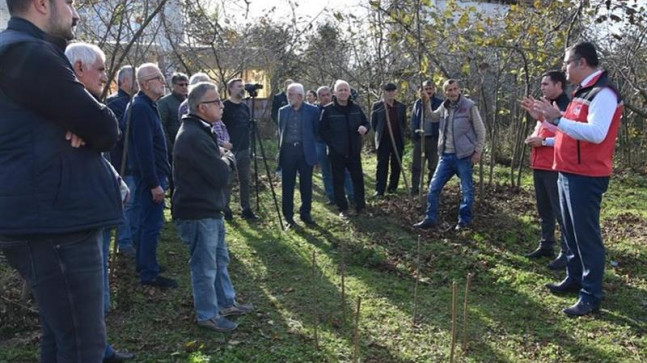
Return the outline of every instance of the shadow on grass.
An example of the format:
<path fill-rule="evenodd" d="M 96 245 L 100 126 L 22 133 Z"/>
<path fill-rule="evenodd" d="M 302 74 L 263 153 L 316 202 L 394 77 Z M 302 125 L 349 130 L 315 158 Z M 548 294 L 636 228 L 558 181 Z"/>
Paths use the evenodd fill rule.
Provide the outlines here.
<path fill-rule="evenodd" d="M 568 329 L 562 329 L 559 322 L 567 318 L 560 311 L 550 309 L 544 301 L 552 299 L 538 281 L 544 275 L 552 273 L 542 266 L 534 278 L 515 280 L 508 277 L 526 269 L 531 273 L 535 272 L 529 262 L 519 255 L 522 249 L 516 241 L 525 239 L 534 226 L 530 223 L 521 221 L 518 214 L 513 211 L 509 214 L 493 213 L 497 208 L 497 204 L 484 197 L 482 202 L 475 209 L 475 214 L 484 219 L 482 223 L 475 223 L 470 231 L 458 233 L 448 232 L 422 232 L 425 242 L 421 252 L 424 262 L 422 268 L 423 276 L 428 276 L 431 289 L 428 302 L 422 302 L 418 311 L 425 316 L 424 322 L 440 329 L 447 329 L 449 316 L 448 303 L 451 299 L 450 280 L 463 280 L 468 272 L 474 273 L 475 300 L 470 306 L 471 311 L 476 311 L 479 317 L 471 334 L 482 337 L 489 337 L 498 330 L 502 336 L 522 337 L 524 341 L 530 337 L 536 345 L 551 344 L 559 346 L 571 356 L 580 357 L 593 356 L 610 360 L 614 358 L 613 354 L 572 338 Z M 405 225 L 415 207 L 405 202 L 405 208 L 399 209 L 395 220 L 389 214 L 374 210 L 376 217 L 350 219 L 358 234 L 366 237 L 355 246 L 356 250 L 381 241 L 374 249 L 384 251 L 386 263 L 396 267 L 391 269 L 413 283 L 415 244 L 410 232 L 418 232 Z M 496 342 L 486 339 L 476 339 L 472 347 L 479 355 L 495 357 L 497 361 L 507 361 L 506 357 L 499 353 Z M 394 304 L 398 304 L 402 297 L 390 289 L 381 278 L 373 281 L 374 275 L 362 275 L 365 282 Z M 399 306 L 403 310 L 412 315 L 410 307 Z M 438 314 L 438 304 L 444 307 L 444 313 Z M 388 201 L 376 204 L 389 208 Z M 532 292 L 537 286 L 541 290 L 539 294 Z M 444 210 L 445 215 L 451 216 L 453 212 Z M 446 200 L 455 199 L 450 195 Z"/>
<path fill-rule="evenodd" d="M 341 288 L 325 277 L 321 267 L 317 265 L 314 274 L 318 278 L 314 279 L 311 257 L 312 249 L 309 244 L 320 249 L 328 249 L 326 241 L 309 234 L 305 243 L 294 238 L 308 231 L 300 227 L 281 234 L 269 233 L 261 229 L 237 228 L 237 232 L 249 247 L 255 251 L 255 255 L 267 271 L 267 275 L 257 282 L 257 289 L 264 291 L 262 306 L 270 307 L 274 316 L 282 316 L 285 326 L 289 326 L 294 320 L 307 323 L 301 338 L 309 342 L 310 349 L 314 350 L 313 333 L 315 319 L 319 320 L 319 334 L 332 336 L 332 339 L 344 341 L 344 346 L 352 346 L 352 321 L 354 302 L 347 298 L 342 307 Z M 349 359 L 350 352 L 330 350 L 337 343 L 321 347 L 328 357 L 347 355 Z M 378 360 L 393 362 L 402 360 L 387 351 L 380 351 Z M 311 286 L 304 290 L 294 289 L 293 285 Z M 273 266 L 284 266 L 277 271 Z M 363 351 L 362 356 L 369 354 Z"/>

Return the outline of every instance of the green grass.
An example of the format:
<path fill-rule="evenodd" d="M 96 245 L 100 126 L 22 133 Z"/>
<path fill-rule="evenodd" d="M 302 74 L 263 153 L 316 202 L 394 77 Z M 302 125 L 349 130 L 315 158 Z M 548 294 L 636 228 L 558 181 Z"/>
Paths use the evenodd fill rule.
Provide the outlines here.
<path fill-rule="evenodd" d="M 334 208 L 325 207 L 320 178 L 316 177 L 313 216 L 319 226 L 281 232 L 268 188 L 261 191 L 261 222 L 251 224 L 238 217 L 226 226 L 231 258 L 229 269 L 240 300 L 255 304 L 255 313 L 238 318 L 239 328 L 229 335 L 198 329 L 193 311 L 187 248 L 180 241 L 168 214 L 158 251 L 159 260 L 170 269 L 167 274 L 178 279 L 180 288 L 165 292 L 138 287 L 131 265 L 121 261 L 112 284 L 113 310 L 107 318 L 109 340 L 118 348 L 134 351 L 139 362 L 340 362 L 353 361 L 353 325 L 357 301 L 361 297 L 359 324 L 359 353 L 361 362 L 431 362 L 450 361 L 452 281 L 456 281 L 459 294 L 459 330 L 456 354 L 460 362 L 639 362 L 647 360 L 647 217 L 647 185 L 644 176 L 623 173 L 613 178 L 603 204 L 603 232 L 608 252 L 602 315 L 569 320 L 560 310 L 574 302 L 574 298 L 550 295 L 542 284 L 561 279 L 562 275 L 544 268 L 547 261 L 530 261 L 522 255 L 534 248 L 539 236 L 531 180 L 526 172 L 521 190 L 513 191 L 502 182 L 485 188 L 485 194 L 476 196 L 474 229 L 466 232 L 424 232 L 420 238 L 420 283 L 418 287 L 417 323 L 412 325 L 418 234 L 409 226 L 422 216 L 422 203 L 409 200 L 405 193 L 370 202 L 366 215 L 341 221 Z M 38 325 L 32 316 L 17 324 L 18 316 L 25 315 L 25 309 L 0 302 L 0 362 L 31 362 L 37 360 Z M 449 182 L 441 201 L 442 216 L 448 225 L 455 220 L 458 194 L 456 181 Z M 467 273 L 473 274 L 468 298 L 467 349 L 462 349 L 462 313 Z M 7 267 L 0 264 L 0 278 L 10 282 L 0 289 L 9 301 L 15 299 L 17 285 Z M 364 154 L 367 196 L 372 194 L 374 178 L 374 154 Z M 507 180 L 507 169 L 497 168 L 495 181 Z M 342 302 L 340 270 L 345 273 L 345 298 Z M 314 348 L 315 325 L 318 333 L 319 351 Z M 313 251 L 316 255 L 316 266 L 311 265 Z"/>

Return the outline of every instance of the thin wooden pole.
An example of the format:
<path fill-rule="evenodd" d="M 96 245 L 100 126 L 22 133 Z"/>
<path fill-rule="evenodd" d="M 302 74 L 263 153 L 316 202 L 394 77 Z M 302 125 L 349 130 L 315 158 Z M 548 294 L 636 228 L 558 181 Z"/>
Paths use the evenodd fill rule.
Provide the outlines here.
<path fill-rule="evenodd" d="M 359 323 L 360 315 L 361 301 L 361 297 L 358 297 L 357 304 L 355 319 L 354 330 L 354 348 L 353 361 L 355 362 L 359 362 Z"/>
<path fill-rule="evenodd" d="M 316 274 L 316 251 L 313 251 L 312 256 L 312 295 L 314 300 L 313 303 L 314 327 L 314 334 L 315 350 L 319 350 L 318 325 L 319 321 L 318 308 L 318 298 L 317 294 L 318 294 Z"/>
<path fill-rule="evenodd" d="M 467 333 L 468 309 L 467 311 L 468 303 L 468 297 L 470 285 L 472 274 L 468 273 L 466 282 L 465 291 L 464 301 L 463 316 L 463 328 L 462 351 L 466 352 L 468 342 L 467 337 Z"/>
<path fill-rule="evenodd" d="M 450 363 L 454 363 L 454 358 L 456 342 L 457 308 L 458 294 L 456 281 L 453 281 L 452 286 L 452 316 L 451 339 Z"/>
<path fill-rule="evenodd" d="M 418 290 L 420 270 L 420 251 L 421 237 L 422 236 L 418 235 L 417 244 L 417 250 L 416 267 L 415 282 L 414 286 L 413 307 L 413 311 L 412 324 L 415 325 L 417 320 L 417 302 Z"/>

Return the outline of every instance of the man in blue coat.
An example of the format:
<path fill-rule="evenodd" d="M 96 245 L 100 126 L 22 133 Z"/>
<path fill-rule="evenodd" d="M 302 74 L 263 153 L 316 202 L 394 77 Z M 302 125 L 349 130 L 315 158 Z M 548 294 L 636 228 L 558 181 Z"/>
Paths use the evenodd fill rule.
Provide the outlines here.
<path fill-rule="evenodd" d="M 295 180 L 298 171 L 301 197 L 300 219 L 308 225 L 314 225 L 315 223 L 311 216 L 312 184 L 313 167 L 317 162 L 317 158 L 315 142 L 317 133 L 317 124 L 319 117 L 318 107 L 304 103 L 304 87 L 298 83 L 292 83 L 287 88 L 288 105 L 281 108 L 278 113 L 279 141 L 279 165 L 282 170 L 282 210 L 288 227 L 294 226 L 295 222 L 293 218 Z"/>
<path fill-rule="evenodd" d="M 150 63 L 146 63 L 137 68 L 136 76 L 140 91 L 133 99 L 130 106 L 132 109 L 129 139 L 132 155 L 130 162 L 133 167 L 133 174 L 136 180 L 137 202 L 141 209 L 139 221 L 139 239 L 136 258 L 141 284 L 164 288 L 177 286 L 176 281 L 159 275 L 160 269 L 156 255 L 158 240 L 164 219 L 163 215 L 166 180 L 171 171 L 167 151 L 166 139 L 155 102 L 164 94 L 165 79 L 158 67 Z"/>

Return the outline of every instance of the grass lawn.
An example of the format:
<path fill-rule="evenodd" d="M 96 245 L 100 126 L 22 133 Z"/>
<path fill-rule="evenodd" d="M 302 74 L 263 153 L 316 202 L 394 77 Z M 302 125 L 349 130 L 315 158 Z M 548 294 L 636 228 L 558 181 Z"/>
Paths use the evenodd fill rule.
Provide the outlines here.
<path fill-rule="evenodd" d="M 452 283 L 456 281 L 458 293 L 458 325 L 455 361 L 464 362 L 647 362 L 647 178 L 629 173 L 614 174 L 602 208 L 603 235 L 608 252 L 604 284 L 606 295 L 600 315 L 572 320 L 560 311 L 575 301 L 574 296 L 553 296 L 542 285 L 563 279 L 563 272 L 555 273 L 544 267 L 549 260 L 531 261 L 522 256 L 536 247 L 539 231 L 530 174 L 526 171 L 520 191 L 501 183 L 486 186 L 474 205 L 475 220 L 472 229 L 458 233 L 447 231 L 418 232 L 410 226 L 422 216 L 423 201 L 408 199 L 401 180 L 399 193 L 376 200 L 369 198 L 373 191 L 375 154 L 364 154 L 367 212 L 342 221 L 333 207 L 326 206 L 319 175 L 316 171 L 313 217 L 319 225 L 310 229 L 304 225 L 284 232 L 280 229 L 265 172 L 262 176 L 260 222 L 248 222 L 240 218 L 238 205 L 233 203 L 236 219 L 226 224 L 231 258 L 229 269 L 239 300 L 255 304 L 255 313 L 237 318 L 240 327 L 233 333 L 225 334 L 200 329 L 195 323 L 186 246 L 179 240 L 168 209 L 158 251 L 160 263 L 168 268 L 166 275 L 179 279 L 180 288 L 166 291 L 139 287 L 131 262 L 120 258 L 112 285 L 113 311 L 107 316 L 108 338 L 117 347 L 137 353 L 137 362 L 345 362 L 353 360 L 355 311 L 361 297 L 357 342 L 360 362 L 438 362 L 450 360 Z M 20 302 L 20 282 L 5 263 L 0 265 L 0 362 L 37 362 L 39 334 L 38 320 L 31 302 Z M 441 214 L 447 230 L 456 219 L 459 191 L 455 179 L 448 184 L 441 200 Z M 472 274 L 467 304 L 467 341 L 463 341 L 463 307 L 467 274 Z M 417 319 L 413 324 L 415 271 L 420 270 L 417 294 Z M 506 169 L 497 168 L 496 181 L 507 181 Z M 280 198 L 279 183 L 274 186 Z M 345 284 L 342 296 L 342 272 Z"/>

